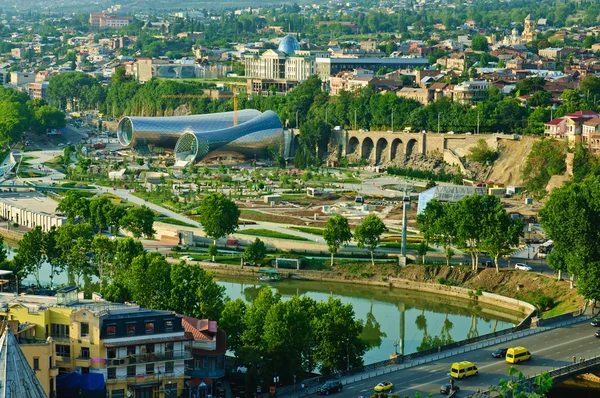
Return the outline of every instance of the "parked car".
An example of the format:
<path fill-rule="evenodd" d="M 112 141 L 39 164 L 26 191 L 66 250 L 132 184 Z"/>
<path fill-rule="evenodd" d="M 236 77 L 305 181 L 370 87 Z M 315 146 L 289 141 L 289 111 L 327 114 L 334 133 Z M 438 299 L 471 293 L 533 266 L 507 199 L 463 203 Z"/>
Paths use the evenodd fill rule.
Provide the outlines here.
<path fill-rule="evenodd" d="M 192 256 L 186 255 L 179 258 L 182 260 L 189 261 L 194 261 L 194 258 L 190 257 Z"/>
<path fill-rule="evenodd" d="M 451 384 L 445 384 L 440 387 L 440 393 L 446 395 L 451 394 L 449 393 L 453 391 L 456 392 L 460 391 L 460 387 L 456 385 L 452 386 Z"/>
<path fill-rule="evenodd" d="M 374 387 L 374 391 L 376 392 L 393 391 L 393 383 L 392 383 L 389 381 L 384 381 L 379 383 Z"/>
<path fill-rule="evenodd" d="M 598 337 L 596 338 L 600 337 L 600 330 L 597 330 L 595 333 L 595 337 Z"/>
<path fill-rule="evenodd" d="M 340 380 L 329 380 L 319 387 L 317 389 L 317 393 L 320 395 L 328 395 L 331 393 L 337 392 L 341 392 L 343 388 L 343 386 Z"/>
<path fill-rule="evenodd" d="M 492 352 L 492 357 L 497 358 L 505 358 L 507 352 L 507 348 L 499 348 L 493 351 Z"/>
<path fill-rule="evenodd" d="M 515 265 L 515 269 L 517 270 L 528 271 L 532 271 L 532 268 L 526 264 L 522 263 L 516 263 Z"/>
<path fill-rule="evenodd" d="M 600 319 L 598 318 L 591 320 L 591 325 L 595 327 L 600 326 Z"/>

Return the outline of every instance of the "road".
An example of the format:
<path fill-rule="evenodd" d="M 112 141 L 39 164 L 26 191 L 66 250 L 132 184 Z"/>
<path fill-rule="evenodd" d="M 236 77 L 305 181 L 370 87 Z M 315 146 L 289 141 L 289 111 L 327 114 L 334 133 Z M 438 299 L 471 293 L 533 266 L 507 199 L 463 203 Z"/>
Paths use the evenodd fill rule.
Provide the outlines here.
<path fill-rule="evenodd" d="M 514 366 L 527 375 L 533 375 L 572 363 L 574 355 L 578 361 L 580 357 L 589 358 L 600 355 L 600 343 L 594 335 L 595 328 L 590 326 L 589 322 L 585 322 L 551 330 L 514 340 L 503 344 L 487 347 L 395 372 L 352 383 L 353 377 L 349 378 L 343 391 L 335 396 L 341 398 L 355 398 L 359 396 L 368 396 L 372 394 L 374 385 L 381 381 L 388 380 L 394 383 L 394 392 L 401 396 L 408 395 L 413 397 L 415 393 L 439 395 L 439 386 L 449 382 L 449 370 L 452 363 L 465 360 L 474 362 L 480 371 L 480 375 L 464 380 L 454 381 L 462 390 L 456 397 L 468 396 L 468 392 L 485 391 L 492 385 L 496 385 L 501 378 L 508 378 L 507 368 L 511 366 L 503 360 L 492 358 L 491 352 L 497 348 L 504 347 L 525 346 L 534 355 L 530 361 Z"/>

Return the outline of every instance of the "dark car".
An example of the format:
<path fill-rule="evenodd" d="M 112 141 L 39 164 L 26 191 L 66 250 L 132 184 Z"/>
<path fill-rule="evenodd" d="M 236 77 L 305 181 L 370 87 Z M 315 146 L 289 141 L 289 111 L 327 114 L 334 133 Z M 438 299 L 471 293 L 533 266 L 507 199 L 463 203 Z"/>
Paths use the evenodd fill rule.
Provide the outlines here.
<path fill-rule="evenodd" d="M 340 380 L 330 380 L 326 382 L 321 386 L 317 388 L 317 393 L 321 395 L 329 395 L 330 393 L 343 391 L 342 390 L 343 386 Z"/>
<path fill-rule="evenodd" d="M 595 327 L 600 326 L 600 319 L 594 319 L 591 321 L 591 325 Z"/>
<path fill-rule="evenodd" d="M 598 337 L 596 338 L 600 337 L 600 330 L 597 330 L 595 333 L 595 337 Z"/>
<path fill-rule="evenodd" d="M 450 392 L 454 391 L 456 392 L 460 391 L 460 387 L 456 385 L 452 386 L 451 384 L 445 384 L 440 387 L 440 393 L 443 394 L 447 395 L 451 393 Z"/>
<path fill-rule="evenodd" d="M 507 349 L 505 348 L 498 348 L 492 352 L 492 356 L 495 358 L 504 358 L 506 357 Z"/>

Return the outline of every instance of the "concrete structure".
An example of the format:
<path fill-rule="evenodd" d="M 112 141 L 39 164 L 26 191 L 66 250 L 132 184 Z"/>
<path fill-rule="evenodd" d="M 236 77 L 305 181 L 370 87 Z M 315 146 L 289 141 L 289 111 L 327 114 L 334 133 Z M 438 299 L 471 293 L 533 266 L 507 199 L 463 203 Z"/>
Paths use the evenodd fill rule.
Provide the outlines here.
<path fill-rule="evenodd" d="M 414 100 L 426 106 L 433 100 L 433 92 L 426 88 L 403 87 L 402 89 L 396 92 L 397 96 L 405 98 Z"/>
<path fill-rule="evenodd" d="M 30 83 L 34 83 L 35 81 L 35 73 L 15 72 L 11 72 L 10 77 L 10 85 L 17 88 L 20 87 L 27 85 Z"/>
<path fill-rule="evenodd" d="M 410 69 L 418 67 L 425 67 L 429 66 L 428 58 L 341 58 L 315 57 L 316 67 L 316 72 L 323 81 L 328 81 L 329 77 L 337 75 L 339 72 L 357 69 L 367 69 L 376 72 L 382 67 L 386 67 L 394 70 L 399 69 Z"/>
<path fill-rule="evenodd" d="M 535 41 L 537 37 L 536 29 L 537 27 L 537 23 L 533 18 L 532 20 L 531 14 L 528 14 L 524 21 L 524 31 L 522 32 L 521 37 L 523 43 L 529 43 Z"/>
<path fill-rule="evenodd" d="M 413 153 L 426 154 L 426 134 L 418 133 L 393 133 L 349 131 L 344 131 L 342 137 L 342 156 L 347 156 L 351 154 L 357 154 L 359 158 L 368 160 L 372 163 L 377 164 L 393 160 L 400 157 L 409 156 Z"/>
<path fill-rule="evenodd" d="M 39 225 L 45 232 L 49 231 L 51 227 L 59 227 L 66 223 L 66 217 L 56 211 L 58 203 L 42 195 L 32 192 L 4 192 L 0 194 L 0 217 L 29 228 L 34 228 Z"/>
<path fill-rule="evenodd" d="M 39 99 L 46 99 L 46 91 L 49 84 L 48 82 L 35 82 L 33 83 L 29 83 L 28 86 L 28 92 L 32 100 Z"/>
<path fill-rule="evenodd" d="M 89 24 L 93 27 L 100 27 L 113 28 L 118 29 L 129 25 L 133 21 L 133 17 L 129 16 L 119 16 L 109 15 L 105 13 L 90 13 Z"/>
<path fill-rule="evenodd" d="M 420 214 L 425 208 L 430 200 L 436 199 L 442 202 L 455 203 L 466 196 L 473 195 L 487 195 L 486 188 L 463 186 L 448 186 L 444 185 L 442 186 L 436 186 L 424 191 L 419 194 L 418 207 L 417 213 Z"/>
<path fill-rule="evenodd" d="M 135 77 L 138 82 L 143 83 L 154 77 L 161 78 L 219 78 L 226 77 L 234 68 L 230 65 L 225 65 L 220 62 L 209 62 L 207 59 L 200 62 L 175 62 L 163 59 L 138 58 L 135 62 L 133 68 L 133 72 Z"/>
<path fill-rule="evenodd" d="M 38 357 L 33 369 L 28 362 L 24 354 L 18 344 L 15 336 L 8 326 L 6 322 L 1 323 L 5 328 L 0 339 L 0 398 L 15 398 L 19 397 L 38 398 L 44 398 L 49 395 L 44 390 L 34 372 L 40 369 L 39 357 Z M 48 364 L 47 360 L 44 364 Z"/>
<path fill-rule="evenodd" d="M 374 73 L 372 71 L 365 69 L 356 69 L 352 71 L 346 71 L 340 72 L 335 76 L 330 77 L 330 95 L 339 95 L 340 91 L 352 92 L 359 88 L 367 86 L 374 77 Z"/>

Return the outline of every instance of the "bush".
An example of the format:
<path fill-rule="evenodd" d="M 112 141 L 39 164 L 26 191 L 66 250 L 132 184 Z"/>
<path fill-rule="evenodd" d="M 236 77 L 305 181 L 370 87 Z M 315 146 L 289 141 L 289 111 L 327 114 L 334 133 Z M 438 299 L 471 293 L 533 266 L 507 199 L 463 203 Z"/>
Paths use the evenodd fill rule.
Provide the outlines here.
<path fill-rule="evenodd" d="M 469 149 L 469 158 L 473 161 L 481 163 L 488 162 L 492 162 L 496 160 L 498 156 L 498 152 L 494 151 L 487 143 L 484 139 L 479 139 L 474 147 Z"/>
<path fill-rule="evenodd" d="M 395 167 L 392 166 L 387 168 L 387 173 L 391 175 L 396 175 L 436 181 L 452 182 L 458 179 L 462 180 L 463 175 L 456 174 L 452 174 L 443 172 L 435 173 L 431 171 L 421 170 L 415 170 L 411 168 L 407 168 Z"/>
<path fill-rule="evenodd" d="M 553 308 L 556 304 L 553 298 L 549 296 L 542 294 L 537 294 L 534 299 L 534 303 L 539 310 L 544 311 L 548 310 Z"/>
<path fill-rule="evenodd" d="M 443 285 L 452 286 L 457 286 L 459 285 L 458 282 L 441 277 L 438 279 L 438 283 Z"/>

